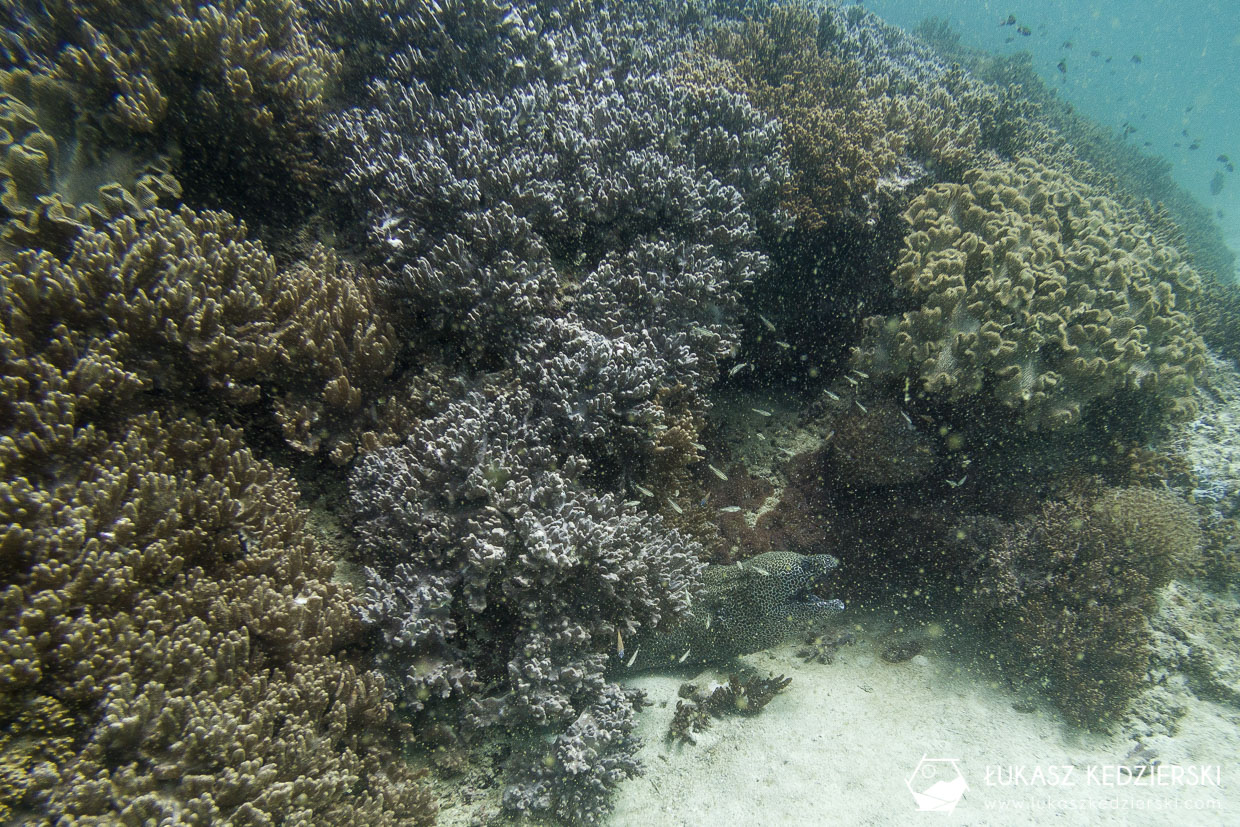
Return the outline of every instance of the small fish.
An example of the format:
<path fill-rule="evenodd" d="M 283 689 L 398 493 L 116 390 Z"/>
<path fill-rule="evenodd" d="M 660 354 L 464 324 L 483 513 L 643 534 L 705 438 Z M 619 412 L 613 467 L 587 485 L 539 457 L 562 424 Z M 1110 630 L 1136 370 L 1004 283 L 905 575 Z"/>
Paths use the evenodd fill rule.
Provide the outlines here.
<path fill-rule="evenodd" d="M 849 382 L 856 388 L 859 384 L 856 379 L 850 376 L 845 375 L 845 379 Z"/>
<path fill-rule="evenodd" d="M 949 486 L 954 489 L 960 487 L 967 479 L 967 473 L 957 481 L 949 480 L 951 479 L 946 480 Z"/>
<path fill-rule="evenodd" d="M 1097 50 L 1091 50 L 1090 55 L 1091 57 L 1096 58 L 1100 56 L 1100 52 Z"/>
<path fill-rule="evenodd" d="M 828 433 L 824 439 L 824 442 L 828 441 L 832 439 L 835 433 L 834 429 Z"/>
<path fill-rule="evenodd" d="M 668 497 L 667 501 L 669 505 L 676 514 L 684 514 L 683 510 L 675 501 Z"/>
<path fill-rule="evenodd" d="M 757 573 L 762 576 L 770 576 L 770 572 L 760 567 L 751 565 L 751 569 Z"/>
<path fill-rule="evenodd" d="M 912 426 L 913 422 L 911 418 L 906 411 L 902 410 L 900 412 L 902 416 L 908 424 L 908 425 Z"/>
<path fill-rule="evenodd" d="M 1010 14 L 1006 19 L 1000 21 L 999 26 L 1002 27 L 1015 25 L 1017 21 L 1014 15 Z"/>
<path fill-rule="evenodd" d="M 1220 194 L 1224 186 L 1224 179 L 1221 172 L 1216 171 L 1210 182 L 1209 188 L 1212 195 L 1216 196 Z"/>
<path fill-rule="evenodd" d="M 1062 60 L 1058 62 L 1057 67 L 1058 71 L 1062 74 L 1066 74 L 1067 68 L 1066 61 Z"/>
<path fill-rule="evenodd" d="M 778 341 L 774 342 L 780 347 L 784 349 L 791 349 L 791 344 L 783 341 Z"/>
<path fill-rule="evenodd" d="M 748 362 L 742 362 L 732 367 L 729 371 L 728 376 L 730 377 L 735 375 L 748 366 Z"/>
<path fill-rule="evenodd" d="M 705 625 L 705 629 L 708 630 L 710 629 L 713 618 L 713 615 L 707 615 Z"/>
<path fill-rule="evenodd" d="M 824 390 L 823 392 L 827 397 L 836 402 L 840 401 L 840 397 L 836 394 L 828 390 Z"/>
<path fill-rule="evenodd" d="M 719 507 L 718 511 L 722 513 L 737 513 L 741 511 L 741 507 L 732 505 L 734 506 Z"/>
<path fill-rule="evenodd" d="M 870 378 L 869 374 L 857 369 L 852 369 L 852 373 L 863 379 L 868 379 Z"/>
<path fill-rule="evenodd" d="M 616 631 L 617 641 L 617 652 L 619 657 L 623 658 L 625 649 L 621 632 L 618 627 Z"/>
<path fill-rule="evenodd" d="M 623 503 L 624 507 L 636 507 L 640 505 L 640 501 L 634 500 L 628 500 Z"/>
<path fill-rule="evenodd" d="M 854 399 L 854 402 L 856 405 L 863 413 L 868 414 L 868 409 L 858 400 Z"/>
<path fill-rule="evenodd" d="M 1227 163 L 1225 167 L 1226 171 L 1230 173 L 1234 172 L 1235 168 L 1233 164 L 1231 163 Z"/>
<path fill-rule="evenodd" d="M 1018 34 L 1026 37 L 1031 36 L 1032 33 L 1028 26 L 1019 26 L 1017 29 Z"/>
<path fill-rule="evenodd" d="M 653 491 L 637 483 L 633 483 L 634 488 L 643 495 L 647 497 L 653 497 L 654 495 Z"/>
<path fill-rule="evenodd" d="M 771 332 L 774 332 L 776 329 L 775 325 L 767 318 L 761 314 L 758 314 L 758 317 L 766 328 Z"/>
<path fill-rule="evenodd" d="M 688 658 L 691 651 L 691 647 L 686 649 L 685 653 L 681 655 L 679 659 L 678 658 L 678 663 L 684 663 Z"/>
<path fill-rule="evenodd" d="M 764 434 L 758 431 L 755 435 L 757 439 L 761 440 L 762 441 L 766 441 L 766 438 Z"/>
<path fill-rule="evenodd" d="M 1226 154 L 1221 154 L 1217 156 L 1217 161 L 1224 164 L 1229 163 L 1229 158 Z"/>
<path fill-rule="evenodd" d="M 703 444 L 695 442 L 691 442 L 691 446 L 697 450 L 705 452 L 707 450 Z"/>
<path fill-rule="evenodd" d="M 1190 145 L 1188 148 L 1190 151 L 1194 151 L 1200 148 L 1200 142 L 1195 140 Z"/>
<path fill-rule="evenodd" d="M 1129 60 L 1134 64 L 1142 64 L 1142 57 L 1138 54 L 1134 54 Z"/>
<path fill-rule="evenodd" d="M 766 410 L 754 407 L 755 408 L 751 408 L 752 411 L 764 417 L 770 417 L 773 415 L 771 411 Z"/>
<path fill-rule="evenodd" d="M 723 481 L 728 481 L 727 475 L 722 471 L 711 464 L 707 463 L 708 467 L 711 472 L 719 479 Z"/>
<path fill-rule="evenodd" d="M 1068 40 L 1062 44 L 1061 48 L 1070 50 L 1074 45 L 1072 41 Z"/>
<path fill-rule="evenodd" d="M 640 644 L 634 650 L 632 655 L 626 664 L 626 667 L 631 668 L 635 662 L 638 656 L 640 649 Z"/>

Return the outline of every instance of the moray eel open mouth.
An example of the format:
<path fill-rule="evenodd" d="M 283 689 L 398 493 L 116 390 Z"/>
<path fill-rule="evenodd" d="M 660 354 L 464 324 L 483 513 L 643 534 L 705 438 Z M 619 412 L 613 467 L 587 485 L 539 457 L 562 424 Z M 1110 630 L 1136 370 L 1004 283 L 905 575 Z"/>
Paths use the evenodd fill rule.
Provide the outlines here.
<path fill-rule="evenodd" d="M 802 557 L 788 574 L 795 584 L 795 589 L 789 597 L 789 602 L 800 603 L 810 608 L 825 611 L 839 611 L 844 609 L 843 601 L 836 599 L 825 599 L 816 593 L 819 589 L 825 586 L 838 565 L 838 559 L 828 553 Z"/>

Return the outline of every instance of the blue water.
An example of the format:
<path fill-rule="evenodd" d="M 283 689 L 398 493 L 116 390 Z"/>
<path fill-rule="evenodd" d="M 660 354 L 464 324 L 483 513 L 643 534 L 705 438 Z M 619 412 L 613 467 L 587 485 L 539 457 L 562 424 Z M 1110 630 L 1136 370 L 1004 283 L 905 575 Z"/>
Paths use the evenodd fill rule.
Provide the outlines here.
<path fill-rule="evenodd" d="M 1104 3 L 1073 0 L 1042 0 L 1036 4 L 979 0 L 866 0 L 865 6 L 893 24 L 911 30 L 926 17 L 937 16 L 948 21 L 964 45 L 1000 54 L 1029 51 L 1035 68 L 1051 88 L 1089 117 L 1122 135 L 1126 123 L 1137 129 L 1126 138 L 1144 151 L 1168 160 L 1177 183 L 1210 209 L 1231 249 L 1240 254 L 1240 172 L 1228 172 L 1220 154 L 1240 167 L 1240 92 L 1236 89 L 1240 67 L 1240 5 L 1233 0 L 1110 0 Z M 1222 191 L 1213 193 L 1210 185 L 1216 174 L 1222 174 Z M 1010 15 L 1016 15 L 1017 26 L 998 25 Z M 1030 29 L 1028 37 L 1017 33 L 1018 25 Z"/>

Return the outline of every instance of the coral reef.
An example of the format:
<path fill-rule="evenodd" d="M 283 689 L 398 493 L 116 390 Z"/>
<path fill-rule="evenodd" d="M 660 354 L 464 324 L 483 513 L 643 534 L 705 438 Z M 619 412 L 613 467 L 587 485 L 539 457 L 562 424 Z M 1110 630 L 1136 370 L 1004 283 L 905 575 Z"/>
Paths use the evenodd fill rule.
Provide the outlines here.
<path fill-rule="evenodd" d="M 1016 411 L 1026 428 L 1053 429 L 1079 423 L 1090 404 L 1130 392 L 1170 419 L 1191 417 L 1193 378 L 1204 365 L 1204 346 L 1183 309 L 1199 289 L 1197 275 L 1172 247 L 1160 243 L 1111 199 L 1047 167 L 1025 159 L 1014 165 L 968 172 L 964 184 L 939 184 L 915 199 L 905 214 L 911 228 L 894 280 L 919 307 L 898 317 L 870 319 L 868 340 L 855 352 L 855 365 L 879 374 L 914 377 L 929 394 L 942 394 L 955 403 L 990 398 Z"/>
<path fill-rule="evenodd" d="M 886 399 L 867 402 L 863 408 L 855 404 L 829 418 L 833 431 L 830 447 L 830 462 L 836 473 L 854 489 L 913 483 L 924 479 L 934 468 L 937 460 L 936 447 L 930 437 L 894 402 Z"/>
<path fill-rule="evenodd" d="M 803 230 L 815 231 L 838 221 L 872 222 L 879 207 L 924 172 L 924 166 L 961 167 L 976 156 L 980 129 L 976 112 L 967 112 L 970 97 L 961 86 L 963 80 L 909 40 L 870 16 L 852 14 L 827 5 L 798 3 L 775 6 L 743 24 L 721 27 L 705 40 L 700 52 L 681 68 L 683 78 L 695 86 L 717 84 L 742 93 L 784 125 L 784 146 L 793 174 L 784 202 Z"/>
<path fill-rule="evenodd" d="M 155 820 L 278 820 L 306 824 L 428 822 L 434 808 L 408 769 L 389 763 L 394 751 L 382 732 L 389 710 L 382 677 L 333 654 L 361 637 L 350 590 L 332 582 L 333 563 L 307 533 L 289 474 L 254 456 L 237 430 L 202 420 L 174 403 L 214 376 L 220 395 L 246 390 L 225 380 L 231 367 L 245 380 L 262 348 L 238 336 L 262 309 L 251 288 L 274 269 L 225 217 L 153 210 L 145 223 L 127 216 L 80 234 L 66 263 L 46 252 L 24 251 L 0 264 L 5 302 L 0 313 L 0 479 L 4 531 L 0 537 L 0 707 L 7 732 L 45 733 L 46 744 L 23 752 L 10 745 L 4 807 L 59 819 L 134 824 Z"/>
<path fill-rule="evenodd" d="M 597 824 L 607 809 L 608 796 L 618 783 L 637 774 L 640 767 L 634 756 L 637 746 L 634 730 L 633 713 L 644 701 L 640 694 L 609 685 L 600 694 L 599 698 L 564 730 L 531 756 L 522 755 L 512 761 L 514 781 L 504 792 L 504 805 L 514 812 L 553 813 L 569 823 Z"/>
<path fill-rule="evenodd" d="M 523 406 L 476 396 L 453 403 L 443 415 L 422 424 L 406 444 L 364 456 L 353 475 L 352 490 L 361 535 L 372 558 L 367 618 L 384 629 L 406 694 L 417 702 L 460 695 L 478 680 L 497 682 L 490 692 L 472 692 L 462 712 L 472 725 L 564 724 L 578 714 L 580 698 L 603 691 L 603 671 L 621 636 L 660 625 L 686 613 L 700 570 L 698 546 L 662 524 L 661 518 L 591 493 L 573 480 L 585 467 L 554 467 L 555 454 L 534 423 L 522 424 Z"/>
<path fill-rule="evenodd" d="M 126 215 L 95 230 L 82 228 L 71 255 L 63 263 L 50 254 L 22 251 L 5 273 L 17 307 L 13 320 L 29 329 L 29 336 L 50 335 L 59 319 L 80 329 L 113 330 L 106 342 L 149 393 L 206 394 L 203 410 L 214 411 L 218 405 L 249 406 L 264 402 L 292 447 L 311 453 L 318 451 L 328 421 L 351 422 L 361 414 L 363 398 L 372 399 L 393 367 L 396 335 L 377 302 L 372 283 L 325 249 L 314 249 L 307 259 L 281 271 L 261 244 L 246 239 L 245 227 L 222 213 L 149 209 L 141 220 Z M 343 463 L 355 451 L 354 443 L 337 434 L 329 446 L 334 459 Z"/>
<path fill-rule="evenodd" d="M 1173 577 L 1193 570 L 1202 538 L 1192 508 L 1170 493 L 1145 488 L 1118 488 L 1046 503 L 1038 514 L 1009 525 L 983 518 L 966 524 L 960 534 L 979 553 L 970 576 L 969 609 L 992 631 L 1003 659 L 1046 689 L 1068 720 L 1083 727 L 1104 729 L 1114 721 L 1143 686 L 1150 660 L 1150 617 L 1155 613 L 1155 593 Z"/>

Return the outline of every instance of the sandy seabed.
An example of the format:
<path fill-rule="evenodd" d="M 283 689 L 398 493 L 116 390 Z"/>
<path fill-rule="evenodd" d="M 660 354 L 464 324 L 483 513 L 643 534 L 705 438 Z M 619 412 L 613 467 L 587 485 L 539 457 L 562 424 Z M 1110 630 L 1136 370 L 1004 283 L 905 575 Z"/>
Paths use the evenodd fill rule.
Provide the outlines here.
<path fill-rule="evenodd" d="M 1154 744 L 1163 775 L 1136 779 L 1120 770 L 1134 743 L 1126 736 L 1090 734 L 1067 725 L 1048 704 L 1018 713 L 1017 696 L 964 656 L 929 652 L 902 663 L 886 663 L 865 639 L 840 650 L 833 664 L 803 663 L 794 644 L 748 657 L 746 661 L 761 672 L 789 675 L 793 683 L 757 716 L 719 718 L 690 745 L 665 738 L 680 686 L 687 680 L 703 686 L 722 677 L 710 669 L 696 675 L 636 675 L 625 684 L 645 690 L 652 705 L 639 715 L 645 775 L 621 785 L 608 827 L 719 827 L 723 825 L 1045 825 L 1207 825 L 1240 824 L 1240 710 L 1195 699 L 1175 735 Z M 952 812 L 921 812 L 912 792 L 934 792 L 949 800 L 966 784 Z"/>

